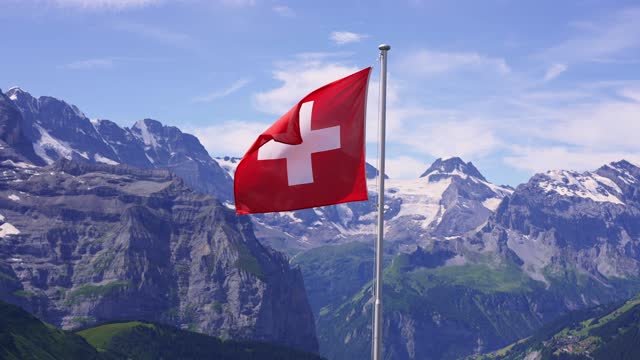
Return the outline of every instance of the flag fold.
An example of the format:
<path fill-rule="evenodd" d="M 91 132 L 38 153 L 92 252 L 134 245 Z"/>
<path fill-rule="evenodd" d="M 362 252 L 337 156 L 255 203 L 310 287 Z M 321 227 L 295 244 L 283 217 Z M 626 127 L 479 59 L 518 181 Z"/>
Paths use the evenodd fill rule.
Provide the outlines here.
<path fill-rule="evenodd" d="M 365 167 L 365 122 L 367 87 L 371 68 L 367 68 L 326 85 L 308 94 L 257 138 L 237 167 L 234 180 L 234 190 L 237 214 L 262 213 L 295 210 L 367 199 Z"/>

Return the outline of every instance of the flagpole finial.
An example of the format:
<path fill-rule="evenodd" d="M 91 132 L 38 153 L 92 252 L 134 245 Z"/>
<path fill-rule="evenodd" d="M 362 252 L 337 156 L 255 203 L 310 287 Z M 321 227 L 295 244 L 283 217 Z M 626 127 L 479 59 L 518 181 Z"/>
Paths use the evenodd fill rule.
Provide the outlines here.
<path fill-rule="evenodd" d="M 391 46 L 387 44 L 381 44 L 378 46 L 379 50 L 383 51 L 387 51 L 391 49 Z"/>

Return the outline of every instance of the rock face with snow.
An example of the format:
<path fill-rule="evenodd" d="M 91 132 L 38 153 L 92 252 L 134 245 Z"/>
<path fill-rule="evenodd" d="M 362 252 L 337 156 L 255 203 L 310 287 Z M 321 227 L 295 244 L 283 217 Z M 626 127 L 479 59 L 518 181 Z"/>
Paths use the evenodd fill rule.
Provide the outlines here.
<path fill-rule="evenodd" d="M 143 320 L 167 323 L 216 336 L 274 342 L 309 351 L 317 351 L 314 323 L 299 270 L 291 269 L 285 256 L 257 243 L 248 218 L 240 218 L 213 198 L 194 192 L 179 178 L 165 170 L 146 170 L 117 165 L 91 164 L 62 159 L 48 167 L 20 167 L 0 164 L 3 179 L 0 183 L 0 298 L 23 307 L 47 322 L 68 329 L 117 320 Z"/>
<path fill-rule="evenodd" d="M 388 179 L 385 184 L 385 203 L 386 237 L 390 252 L 415 250 L 417 246 L 427 246 L 439 239 L 451 239 L 459 237 L 483 224 L 495 210 L 502 199 L 513 191 L 508 188 L 494 185 L 488 182 L 473 165 L 456 157 L 445 160 L 439 159 L 419 178 L 414 180 Z M 292 253 L 324 245 L 332 245 L 355 241 L 372 242 L 375 234 L 377 211 L 376 176 L 377 170 L 367 163 L 367 175 L 371 200 L 297 211 L 253 216 L 257 235 L 260 240 L 276 248 Z"/>
<path fill-rule="evenodd" d="M 479 250 L 505 245 L 519 260 L 523 269 L 533 278 L 549 283 L 554 280 L 555 270 L 570 268 L 596 281 L 609 284 L 620 279 L 634 278 L 640 276 L 640 168 L 624 160 L 606 165 L 593 172 L 552 171 L 536 175 L 526 184 L 520 185 L 515 191 L 500 207 L 495 216 L 478 236 L 482 238 Z"/>
<path fill-rule="evenodd" d="M 84 162 L 114 164 L 124 164 L 144 168 L 154 168 L 171 170 L 184 179 L 188 185 L 199 191 L 211 194 L 222 201 L 230 201 L 232 197 L 232 188 L 231 179 L 208 154 L 195 136 L 181 132 L 177 127 L 165 126 L 157 121 L 150 119 L 139 120 L 130 128 L 123 128 L 108 120 L 90 120 L 76 107 L 56 98 L 44 96 L 36 98 L 19 88 L 11 88 L 6 94 L 22 115 L 21 127 L 26 138 L 30 140 L 37 155 L 48 164 L 62 158 Z"/>
<path fill-rule="evenodd" d="M 12 100 L 0 91 L 0 155 L 7 161 L 33 163 L 41 165 L 45 162 L 35 154 L 29 138 L 25 135 L 24 123 L 21 115 L 12 102 Z"/>

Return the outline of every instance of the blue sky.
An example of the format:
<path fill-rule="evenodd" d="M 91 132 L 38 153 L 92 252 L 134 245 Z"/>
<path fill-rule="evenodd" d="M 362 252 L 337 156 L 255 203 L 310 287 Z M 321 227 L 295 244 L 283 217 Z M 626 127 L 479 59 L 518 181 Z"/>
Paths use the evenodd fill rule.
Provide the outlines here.
<path fill-rule="evenodd" d="M 156 0 L 0 0 L 0 20 L 3 30 L 3 50 L 0 59 L 0 89 L 19 86 L 37 96 L 51 95 L 75 104 L 91 118 L 106 118 L 128 127 L 139 119 L 150 117 L 198 135 L 212 155 L 242 155 L 256 136 L 305 94 L 316 87 L 377 62 L 377 45 L 385 41 L 393 46 L 389 54 L 389 92 L 387 172 L 393 177 L 417 177 L 435 158 L 457 155 L 474 162 L 491 182 L 518 185 L 533 173 L 556 168 L 588 170 L 622 158 L 640 162 L 640 3 L 605 0 L 545 1 L 520 1 L 510 0 L 466 1 L 411 0 L 384 1 Z M 368 145 L 369 160 L 375 163 L 378 67 L 376 64 L 369 94 Z"/>

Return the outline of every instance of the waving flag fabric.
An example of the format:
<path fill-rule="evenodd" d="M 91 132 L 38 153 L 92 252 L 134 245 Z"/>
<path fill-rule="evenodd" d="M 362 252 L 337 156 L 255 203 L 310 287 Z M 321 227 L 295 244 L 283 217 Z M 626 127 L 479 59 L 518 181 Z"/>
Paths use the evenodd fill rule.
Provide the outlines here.
<path fill-rule="evenodd" d="M 294 210 L 367 199 L 365 167 L 365 115 L 368 80 L 371 68 L 366 68 L 351 75 L 326 85 L 308 94 L 268 129 L 260 135 L 245 155 L 236 170 L 234 188 L 237 214 L 261 213 Z"/>

